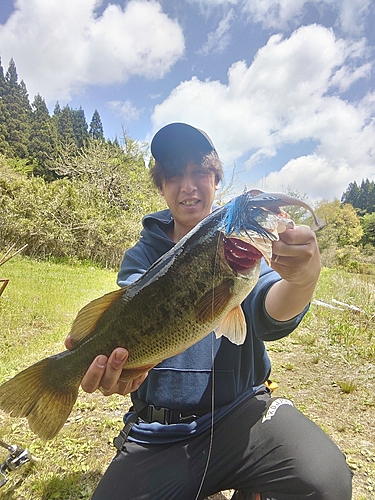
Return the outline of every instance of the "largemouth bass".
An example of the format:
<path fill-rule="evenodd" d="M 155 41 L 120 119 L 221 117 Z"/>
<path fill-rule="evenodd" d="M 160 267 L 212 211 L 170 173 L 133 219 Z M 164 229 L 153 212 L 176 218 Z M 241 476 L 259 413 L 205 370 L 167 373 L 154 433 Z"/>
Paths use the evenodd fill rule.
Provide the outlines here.
<path fill-rule="evenodd" d="M 0 408 L 14 416 L 27 418 L 30 428 L 43 439 L 52 439 L 65 423 L 77 398 L 80 383 L 90 364 L 98 354 L 109 355 L 117 347 L 121 346 L 130 352 L 121 376 L 123 380 L 130 381 L 167 358 L 181 353 L 214 330 L 217 336 L 223 335 L 236 344 L 244 343 L 246 333 L 246 323 L 240 304 L 257 283 L 262 256 L 269 263 L 272 256 L 272 241 L 277 240 L 279 233 L 292 223 L 279 208 L 284 205 L 302 205 L 299 199 L 253 191 L 239 196 L 212 212 L 153 265 L 146 273 L 130 286 L 109 293 L 91 302 L 80 310 L 72 325 L 70 335 L 75 347 L 44 359 L 19 373 L 0 387 Z M 315 224 L 321 224 L 315 217 Z"/>

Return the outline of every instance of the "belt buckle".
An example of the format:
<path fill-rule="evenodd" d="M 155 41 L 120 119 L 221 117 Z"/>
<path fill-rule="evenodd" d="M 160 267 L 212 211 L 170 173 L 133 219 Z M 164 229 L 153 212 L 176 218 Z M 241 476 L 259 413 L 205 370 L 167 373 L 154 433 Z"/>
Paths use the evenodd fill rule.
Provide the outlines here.
<path fill-rule="evenodd" d="M 161 407 L 162 408 L 158 408 L 151 404 L 149 404 L 147 410 L 147 421 L 151 423 L 152 422 L 158 422 L 162 424 L 170 424 L 171 422 L 171 415 L 172 411 L 170 409 Z"/>

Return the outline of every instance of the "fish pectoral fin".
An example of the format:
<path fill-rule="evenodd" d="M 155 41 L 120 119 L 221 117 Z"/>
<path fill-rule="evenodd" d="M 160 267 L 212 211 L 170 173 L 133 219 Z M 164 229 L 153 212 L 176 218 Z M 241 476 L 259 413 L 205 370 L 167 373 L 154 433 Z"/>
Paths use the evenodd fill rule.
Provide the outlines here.
<path fill-rule="evenodd" d="M 202 298 L 197 303 L 195 309 L 195 315 L 198 322 L 206 322 L 211 321 L 220 314 L 227 305 L 233 294 L 232 293 L 233 279 L 224 279 L 220 284 L 204 294 Z"/>
<path fill-rule="evenodd" d="M 124 288 L 108 293 L 101 297 L 93 300 L 81 309 L 74 320 L 69 334 L 74 345 L 75 344 L 88 336 L 95 328 L 98 321 L 105 311 L 110 308 L 110 306 L 124 294 Z"/>
<path fill-rule="evenodd" d="M 245 317 L 242 309 L 240 305 L 238 305 L 229 312 L 226 316 L 221 322 L 215 330 L 215 334 L 217 338 L 224 336 L 228 338 L 231 342 L 237 345 L 243 344 L 245 340 L 247 330 Z"/>

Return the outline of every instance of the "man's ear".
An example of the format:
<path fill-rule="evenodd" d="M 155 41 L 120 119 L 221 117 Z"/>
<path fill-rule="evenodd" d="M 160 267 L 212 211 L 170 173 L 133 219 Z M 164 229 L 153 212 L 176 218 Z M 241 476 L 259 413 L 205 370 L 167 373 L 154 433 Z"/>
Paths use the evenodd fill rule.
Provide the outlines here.
<path fill-rule="evenodd" d="M 159 188 L 159 194 L 162 196 L 164 196 L 164 192 L 162 188 Z"/>

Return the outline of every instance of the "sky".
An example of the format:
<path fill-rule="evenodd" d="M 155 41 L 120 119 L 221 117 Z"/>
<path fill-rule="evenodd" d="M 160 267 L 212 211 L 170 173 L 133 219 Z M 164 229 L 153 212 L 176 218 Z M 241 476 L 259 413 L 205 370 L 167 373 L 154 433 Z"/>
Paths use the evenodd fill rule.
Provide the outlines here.
<path fill-rule="evenodd" d="M 86 0 L 0 0 L 0 56 L 5 73 L 11 58 L 15 61 L 19 79 L 26 83 L 31 103 L 38 92 L 45 100 L 52 114 L 56 101 L 76 109 L 82 106 L 89 124 L 95 109 L 100 113 L 106 138 L 122 140 L 124 130 L 133 140 L 150 142 L 156 130 L 171 122 L 184 122 L 204 130 L 211 138 L 223 163 L 227 184 L 235 172 L 235 195 L 246 189 L 258 188 L 267 191 L 292 191 L 312 202 L 340 199 L 350 183 L 375 178 L 375 1 L 371 0 L 132 0 L 124 1 Z"/>

